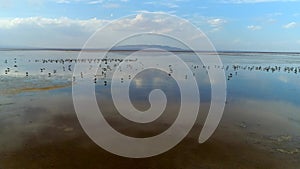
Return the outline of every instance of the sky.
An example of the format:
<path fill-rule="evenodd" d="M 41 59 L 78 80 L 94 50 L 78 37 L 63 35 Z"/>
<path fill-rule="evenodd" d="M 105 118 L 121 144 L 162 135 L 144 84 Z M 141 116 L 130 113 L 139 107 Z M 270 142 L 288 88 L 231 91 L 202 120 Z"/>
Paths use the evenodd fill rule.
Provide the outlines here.
<path fill-rule="evenodd" d="M 187 20 L 205 33 L 217 50 L 239 50 L 272 51 L 296 51 L 300 52 L 300 0 L 161 0 L 157 1 L 149 0 L 48 0 L 0 0 L 0 47 L 47 47 L 70 48 L 81 48 L 86 41 L 96 30 L 113 21 L 129 15 L 135 15 L 134 21 L 142 21 L 146 18 L 139 13 L 146 12 L 155 12 L 166 13 L 180 17 Z"/>

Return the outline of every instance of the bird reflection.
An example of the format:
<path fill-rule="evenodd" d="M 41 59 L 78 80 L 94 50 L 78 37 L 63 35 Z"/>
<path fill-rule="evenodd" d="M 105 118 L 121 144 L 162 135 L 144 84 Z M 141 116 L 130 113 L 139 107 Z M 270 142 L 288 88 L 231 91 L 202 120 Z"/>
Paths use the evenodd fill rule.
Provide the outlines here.
<path fill-rule="evenodd" d="M 120 72 L 125 71 L 131 72 L 144 70 L 145 68 L 142 62 L 137 59 L 133 59 L 111 58 L 106 57 L 102 59 L 89 58 L 79 59 L 38 59 L 26 60 L 32 64 L 39 64 L 38 68 L 34 74 L 34 70 L 24 70 L 23 65 L 19 66 L 19 62 L 17 58 L 13 58 L 12 60 L 6 59 L 2 62 L 7 67 L 4 71 L 4 75 L 12 75 L 17 72 L 21 73 L 24 71 L 23 73 L 26 77 L 33 76 L 33 74 L 39 75 L 45 75 L 44 72 L 48 78 L 53 78 L 57 76 L 61 73 L 64 74 L 68 72 L 73 73 L 74 65 L 77 64 L 81 64 L 88 65 L 89 70 L 94 70 L 93 64 L 97 64 L 97 71 L 93 78 L 93 83 L 97 83 L 99 80 L 106 87 L 109 83 L 110 79 L 109 78 L 114 72 L 116 70 Z M 192 72 L 193 76 L 198 76 L 200 72 L 205 72 L 207 73 L 212 70 L 223 71 L 225 72 L 226 78 L 228 81 L 236 78 L 244 72 L 246 71 L 251 72 L 280 73 L 298 74 L 300 71 L 300 66 L 274 65 L 263 65 L 259 64 L 249 65 L 245 64 L 219 65 L 205 65 L 190 63 L 189 67 Z M 80 79 L 84 79 L 90 71 L 81 71 L 78 75 L 74 74 L 72 77 L 72 81 Z M 168 76 L 172 77 L 176 69 L 176 65 L 171 64 L 167 64 L 166 68 Z M 120 78 L 120 82 L 123 83 L 127 80 L 131 81 L 134 77 L 133 73 L 129 73 L 125 76 Z M 187 74 L 184 74 L 182 79 L 186 80 L 189 78 Z M 135 67 L 136 64 L 131 64 L 134 62 L 138 62 L 139 67 Z M 122 65 L 119 63 L 126 63 Z M 77 75 L 80 78 L 76 78 Z"/>

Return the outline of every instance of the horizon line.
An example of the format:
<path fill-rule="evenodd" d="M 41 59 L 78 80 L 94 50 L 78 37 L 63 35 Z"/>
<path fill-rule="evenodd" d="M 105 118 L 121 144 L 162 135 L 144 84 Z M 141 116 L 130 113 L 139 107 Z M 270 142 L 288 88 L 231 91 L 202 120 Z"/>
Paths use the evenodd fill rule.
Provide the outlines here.
<path fill-rule="evenodd" d="M 214 51 L 196 50 L 197 51 L 189 50 L 183 50 L 185 49 L 179 50 L 163 50 L 148 49 L 150 50 L 144 49 L 111 49 L 91 48 L 86 49 L 78 48 L 38 48 L 40 47 L 34 48 L 21 48 L 5 47 L 1 48 L 0 46 L 0 51 L 78 51 L 97 52 L 95 51 L 107 52 L 111 51 L 112 52 L 132 52 L 136 51 L 149 52 L 164 52 L 193 53 L 203 53 L 214 54 L 218 53 L 222 54 L 239 53 L 248 53 L 248 54 L 252 53 L 269 54 L 300 54 L 300 50 L 299 52 L 295 52 L 291 51 L 292 52 L 286 51 L 269 51 L 249 50 L 218 50 Z"/>

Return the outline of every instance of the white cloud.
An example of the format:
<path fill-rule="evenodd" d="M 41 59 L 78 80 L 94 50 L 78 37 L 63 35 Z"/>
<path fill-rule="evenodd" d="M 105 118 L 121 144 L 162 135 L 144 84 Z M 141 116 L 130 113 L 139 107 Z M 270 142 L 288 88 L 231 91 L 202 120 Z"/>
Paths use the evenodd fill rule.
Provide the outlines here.
<path fill-rule="evenodd" d="M 65 17 L 57 18 L 53 18 L 33 17 L 27 17 L 29 18 L 24 18 L 4 19 L 0 19 L 0 29 L 8 29 L 20 27 L 25 26 L 35 27 L 39 27 L 43 28 L 51 26 L 52 27 L 57 27 L 61 28 L 66 27 L 71 27 L 75 26 L 83 28 L 83 30 L 90 31 L 94 31 L 100 26 L 101 26 L 109 21 L 103 20 L 99 20 L 95 18 L 90 19 L 86 20 L 80 20 L 72 19 Z"/>
<path fill-rule="evenodd" d="M 273 12 L 275 13 L 271 13 L 267 14 L 268 17 L 272 17 L 281 16 L 284 14 L 280 12 Z"/>
<path fill-rule="evenodd" d="M 131 11 L 138 14 L 141 13 L 150 13 L 165 14 L 173 14 L 177 12 L 175 10 L 165 11 L 155 11 L 141 10 L 137 10 L 135 11 Z"/>
<path fill-rule="evenodd" d="M 162 3 L 162 5 L 167 7 L 170 8 L 177 8 L 180 7 L 176 4 L 172 3 Z"/>
<path fill-rule="evenodd" d="M 50 1 L 60 4 L 66 4 L 75 3 L 79 3 L 83 2 L 84 3 L 88 3 L 88 4 L 93 1 L 99 1 L 97 0 L 27 0 L 30 1 L 35 1 L 39 3 L 42 3 L 44 1 Z"/>
<path fill-rule="evenodd" d="M 77 47 L 83 44 L 89 36 L 102 26 L 110 22 L 106 20 L 100 20 L 95 18 L 84 20 L 71 19 L 66 17 L 56 18 L 30 17 L 26 18 L 0 19 L 0 45 L 5 46 L 9 45 L 14 46 L 20 46 L 43 47 Z"/>
<path fill-rule="evenodd" d="M 149 5 L 153 5 L 157 4 L 157 2 L 151 1 L 146 1 L 148 2 L 144 2 L 144 4 Z"/>
<path fill-rule="evenodd" d="M 297 23 L 295 22 L 291 22 L 285 25 L 282 25 L 284 26 L 282 27 L 287 29 L 296 27 Z"/>
<path fill-rule="evenodd" d="M 180 41 L 184 39 L 187 41 L 194 42 L 198 41 L 203 41 L 204 35 L 200 32 L 196 32 L 193 26 L 188 24 L 187 20 L 178 20 L 172 16 L 159 14 L 154 16 L 153 13 L 142 13 L 137 15 L 134 17 L 126 18 L 121 20 L 115 21 L 113 26 L 106 30 L 102 30 L 100 33 L 107 37 L 105 42 L 103 40 L 99 42 L 95 43 L 96 44 L 103 43 L 108 43 L 108 41 L 113 41 L 113 39 L 117 39 L 125 35 L 127 36 L 134 35 L 140 32 L 150 32 L 156 34 L 161 34 L 166 35 L 170 37 L 180 37 Z M 134 39 L 133 43 L 137 44 L 140 41 L 148 43 L 158 39 L 153 38 L 145 39 L 143 35 L 140 40 Z M 163 45 L 171 45 L 165 40 L 159 39 L 159 41 L 155 41 L 159 44 L 166 43 Z M 201 50 L 198 44 L 197 46 L 193 46 L 193 48 Z M 206 48 L 205 43 L 202 44 L 205 45 L 200 47 Z M 162 35 L 158 37 L 163 37 Z M 104 38 L 99 38 L 102 39 Z M 100 45 L 103 46 L 105 45 Z"/>
<path fill-rule="evenodd" d="M 169 8 L 177 8 L 180 6 L 178 5 L 177 4 L 172 2 L 168 2 L 154 1 L 146 1 L 148 2 L 144 2 L 144 4 L 148 5 L 163 6 Z M 181 1 L 176 1 L 179 2 Z"/>
<path fill-rule="evenodd" d="M 11 7 L 12 3 L 11 0 L 0 0 L 0 8 L 7 8 Z"/>
<path fill-rule="evenodd" d="M 107 8 L 119 8 L 120 6 L 120 4 L 114 3 L 107 3 L 102 5 L 104 6 L 102 7 Z"/>
<path fill-rule="evenodd" d="M 192 23 L 197 27 L 202 30 L 206 32 L 210 32 L 211 33 L 216 32 L 222 30 L 224 26 L 228 23 L 228 20 L 223 18 L 213 17 L 209 17 L 197 14 L 192 14 L 194 15 L 183 15 L 182 17 L 188 20 Z"/>
<path fill-rule="evenodd" d="M 89 1 L 88 4 L 99 4 L 103 3 L 104 0 L 92 0 L 94 1 Z"/>
<path fill-rule="evenodd" d="M 266 22 L 272 24 L 277 22 L 277 20 L 272 18 L 270 18 L 266 20 Z"/>
<path fill-rule="evenodd" d="M 206 21 L 212 29 L 211 28 L 210 32 L 216 32 L 222 29 L 224 24 L 225 24 L 228 22 L 224 19 L 218 18 L 214 18 L 212 19 L 207 19 Z"/>
<path fill-rule="evenodd" d="M 67 4 L 71 2 L 68 0 L 56 0 L 56 3 L 64 4 L 62 3 Z"/>
<path fill-rule="evenodd" d="M 241 39 L 239 38 L 237 38 L 233 40 L 233 44 L 236 44 L 241 43 Z"/>
<path fill-rule="evenodd" d="M 0 46 L 18 46 L 41 47 L 82 47 L 86 41 L 95 31 L 111 22 L 110 20 L 102 20 L 94 18 L 85 20 L 65 18 L 67 17 L 55 18 L 31 17 L 26 18 L 0 19 Z M 114 21 L 114 25 L 104 31 L 103 33 L 101 29 L 101 34 L 105 37 L 100 40 L 96 45 L 100 44 L 101 47 L 109 47 L 107 46 L 112 41 L 119 38 L 124 33 L 129 35 L 135 34 L 138 32 L 149 32 L 161 34 L 170 34 L 185 38 L 194 41 L 198 40 L 204 37 L 203 34 L 197 34 L 193 33 L 193 27 L 188 25 L 186 21 L 182 20 L 176 20 L 171 16 L 161 15 L 152 15 L 152 13 L 142 13 L 130 18 Z M 159 41 L 160 44 L 165 42 Z"/>
<path fill-rule="evenodd" d="M 285 76 L 281 76 L 283 75 L 279 76 L 278 75 L 278 80 L 279 80 L 284 83 L 288 83 L 289 82 L 289 78 Z"/>
<path fill-rule="evenodd" d="M 208 19 L 207 22 L 208 24 L 209 22 L 210 26 L 215 27 L 219 27 L 226 23 L 227 23 L 227 21 L 223 19 L 219 18 L 215 18 L 213 19 Z"/>
<path fill-rule="evenodd" d="M 257 25 L 251 25 L 246 27 L 249 28 L 247 29 L 254 31 L 262 29 L 262 27 Z"/>
<path fill-rule="evenodd" d="M 249 3 L 260 3 L 275 2 L 296 2 L 300 0 L 223 0 L 224 3 L 234 3 L 238 4 Z"/>

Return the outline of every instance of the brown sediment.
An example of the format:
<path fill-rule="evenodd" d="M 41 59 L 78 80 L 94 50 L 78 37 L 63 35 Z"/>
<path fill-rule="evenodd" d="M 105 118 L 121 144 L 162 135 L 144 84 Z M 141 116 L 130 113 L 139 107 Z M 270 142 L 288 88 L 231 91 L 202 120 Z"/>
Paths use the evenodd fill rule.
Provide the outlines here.
<path fill-rule="evenodd" d="M 97 146 L 84 132 L 81 128 L 73 113 L 68 115 L 59 115 L 55 117 L 53 122 L 57 127 L 48 127 L 39 132 L 32 135 L 29 139 L 24 142 L 24 146 L 20 149 L 9 152 L 2 152 L 0 155 L 0 163 L 2 168 L 19 169 L 19 168 L 28 169 L 49 169 L 53 168 L 58 169 L 112 169 L 116 168 L 129 169 L 155 169 L 159 168 L 166 169 L 172 168 L 173 169 L 233 169 L 237 168 L 250 169 L 264 169 L 269 168 L 278 169 L 284 168 L 295 169 L 299 167 L 296 161 L 293 164 L 289 155 L 282 156 L 253 144 L 247 142 L 242 133 L 237 133 L 230 129 L 224 129 L 218 130 L 210 140 L 203 144 L 197 143 L 197 136 L 198 128 L 202 126 L 195 126 L 189 136 L 174 148 L 167 152 L 154 157 L 139 159 L 124 158 L 110 153 Z M 152 131 L 156 131 L 155 126 Z M 65 127 L 58 127 L 63 125 Z"/>
<path fill-rule="evenodd" d="M 25 148 L 11 153 L 7 153 L 5 157 L 1 161 L 2 167 L 7 168 L 11 168 L 36 169 L 40 168 L 47 169 L 53 168 L 62 169 L 73 169 L 78 168 L 95 169 L 99 168 L 108 169 L 112 168 L 133 169 L 147 168 L 148 169 L 163 168 L 182 169 L 205 168 L 226 168 L 230 169 L 235 168 L 251 169 L 255 168 L 259 168 L 263 169 L 268 168 L 291 168 L 288 164 L 283 163 L 282 159 L 274 157 L 271 153 L 267 153 L 250 145 L 239 143 L 232 143 L 220 140 L 220 138 L 213 139 L 204 144 L 200 145 L 195 141 L 190 139 L 186 139 L 182 143 L 171 150 L 161 155 L 149 158 L 141 159 L 133 159 L 116 156 L 107 152 L 96 145 L 85 136 L 78 136 L 78 137 L 71 139 L 39 146 Z"/>
<path fill-rule="evenodd" d="M 57 85 L 44 87 L 38 88 L 24 88 L 17 90 L 20 92 L 25 92 L 38 91 L 51 90 L 67 87 L 68 87 L 72 84 L 67 84 L 69 85 Z"/>
<path fill-rule="evenodd" d="M 63 88 L 69 87 L 73 84 L 66 84 L 64 85 L 57 85 L 42 87 L 27 87 L 15 89 L 13 89 L 0 92 L 3 94 L 16 94 L 26 92 L 35 92 L 42 91 L 53 90 Z"/>
<path fill-rule="evenodd" d="M 266 137 L 259 132 L 263 128 L 255 126 L 257 117 L 250 121 L 244 120 L 245 114 L 233 113 L 233 109 L 226 109 L 222 120 L 218 129 L 208 141 L 203 144 L 196 142 L 202 127 L 201 123 L 197 123 L 186 138 L 179 144 L 172 149 L 160 155 L 154 157 L 139 159 L 124 158 L 110 153 L 101 148 L 92 141 L 83 131 L 79 123 L 70 98 L 66 97 L 49 96 L 29 103 L 37 107 L 28 110 L 27 114 L 23 114 L 27 121 L 33 122 L 19 127 L 24 128 L 37 123 L 43 123 L 42 127 L 38 125 L 33 132 L 26 133 L 17 139 L 24 139 L 21 146 L 16 149 L 0 151 L 0 168 L 6 169 L 54 169 L 112 169 L 116 168 L 129 169 L 219 169 L 279 169 L 283 168 L 294 169 L 300 169 L 298 149 L 294 145 L 291 149 L 287 149 L 285 142 L 294 141 L 292 136 L 286 135 Z M 139 136 L 152 135 L 166 126 L 170 123 L 159 123 L 148 130 L 128 125 L 123 121 L 108 113 L 110 117 L 106 119 L 110 121 L 112 126 L 119 126 L 121 132 L 128 133 Z M 51 116 L 44 119 L 36 118 L 43 113 Z M 108 111 L 112 111 L 110 104 L 104 104 L 104 109 Z M 259 116 L 263 121 L 270 120 L 270 116 Z M 49 103 L 45 105 L 39 103 Z M 51 106 L 55 104 L 55 109 Z M 279 129 L 275 125 L 274 129 Z M 24 110 L 23 106 L 19 105 Z"/>

